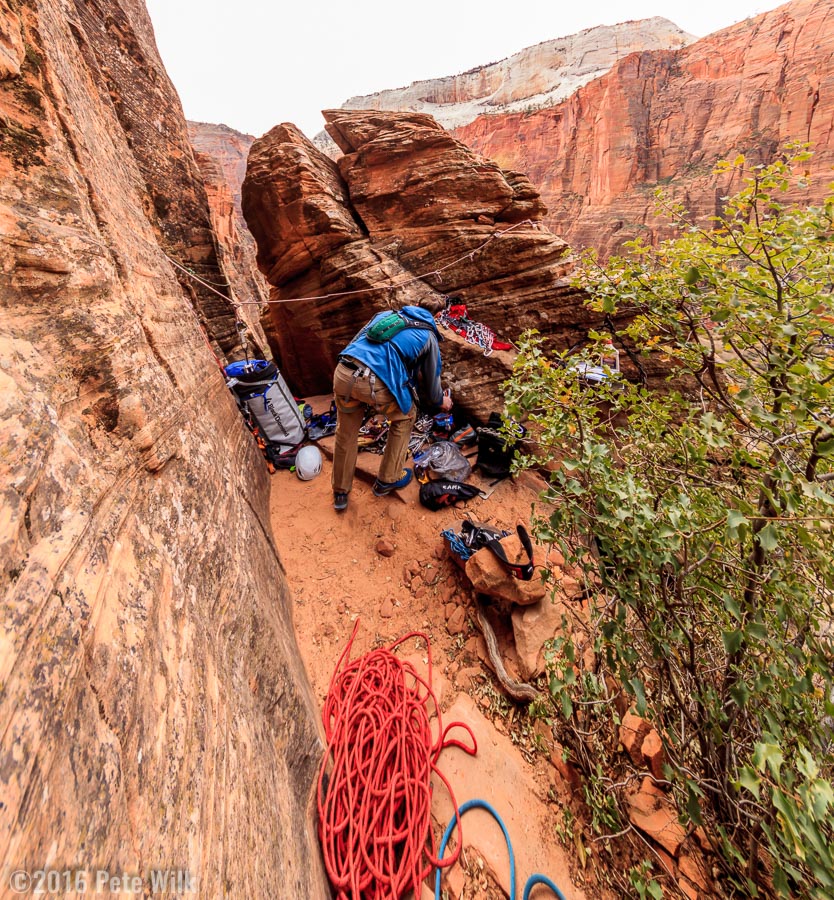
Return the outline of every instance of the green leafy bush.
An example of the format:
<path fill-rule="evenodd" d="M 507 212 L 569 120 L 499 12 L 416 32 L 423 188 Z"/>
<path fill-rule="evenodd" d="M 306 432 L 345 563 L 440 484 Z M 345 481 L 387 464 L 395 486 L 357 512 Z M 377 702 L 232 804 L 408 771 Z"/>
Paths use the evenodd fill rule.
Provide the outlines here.
<path fill-rule="evenodd" d="M 592 655 L 578 653 L 570 638 L 560 639 L 550 665 L 550 686 L 576 757 L 590 762 L 617 749 L 618 693 L 653 722 L 665 742 L 667 779 L 686 824 L 705 824 L 721 862 L 723 885 L 736 895 L 834 898 L 833 688 L 834 490 L 834 195 L 819 207 L 800 208 L 783 200 L 808 154 L 800 149 L 781 162 L 747 171 L 743 156 L 719 168 L 737 170 L 744 185 L 709 231 L 688 224 L 681 207 L 665 204 L 681 225 L 681 236 L 654 249 L 634 241 L 628 257 L 612 259 L 603 268 L 588 256 L 578 276 L 596 310 L 631 320 L 618 339 L 667 363 L 674 385 L 654 390 L 628 382 L 606 365 L 601 383 L 591 388 L 577 361 L 595 364 L 606 350 L 603 334 L 583 355 L 547 355 L 534 332 L 524 341 L 508 391 L 509 415 L 528 418 L 538 444 L 521 465 L 557 463 L 538 521 L 539 538 L 558 545 L 568 562 L 582 569 L 593 594 Z M 617 827 L 609 809 L 602 819 Z"/>

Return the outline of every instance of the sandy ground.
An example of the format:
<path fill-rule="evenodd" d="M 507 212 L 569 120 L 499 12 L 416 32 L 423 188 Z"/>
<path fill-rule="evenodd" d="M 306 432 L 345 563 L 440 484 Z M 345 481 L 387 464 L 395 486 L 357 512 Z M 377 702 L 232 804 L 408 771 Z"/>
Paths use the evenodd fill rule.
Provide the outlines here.
<path fill-rule="evenodd" d="M 380 458 L 368 452 L 360 452 L 357 476 L 346 512 L 333 511 L 329 461 L 333 438 L 318 442 L 325 456 L 322 474 L 306 483 L 289 470 L 272 475 L 271 517 L 274 533 L 294 599 L 295 626 L 300 648 L 319 705 L 323 702 L 333 670 L 357 621 L 359 625 L 353 656 L 392 641 L 413 630 L 425 631 L 430 640 L 445 724 L 448 715 L 468 721 L 481 737 L 478 756 L 471 758 L 452 748 L 440 756 L 440 769 L 451 776 L 459 804 L 478 794 L 501 810 L 516 846 L 520 890 L 531 871 L 541 871 L 555 879 L 568 899 L 584 897 L 581 872 L 569 858 L 555 834 L 571 794 L 551 758 L 558 753 L 546 724 L 532 722 L 523 708 L 508 704 L 485 661 L 485 647 L 471 615 L 472 595 L 464 575 L 444 551 L 441 530 L 459 525 L 463 509 L 432 512 L 419 505 L 417 483 L 385 498 L 376 498 L 370 489 Z M 451 898 L 502 897 L 494 882 L 509 884 L 497 828 L 485 814 L 475 813 L 465 819 L 466 865 L 457 865 L 444 882 Z M 501 482 L 489 498 L 471 501 L 466 510 L 473 518 L 512 530 L 519 519 L 529 522 L 531 505 L 541 484 L 529 475 Z M 438 791 L 433 809 L 439 823 L 448 821 L 450 801 Z M 426 658 L 425 645 L 415 641 L 403 650 L 417 660 Z M 459 606 L 466 607 L 465 622 L 458 613 L 450 634 L 447 622 Z M 540 887 L 531 896 L 544 898 L 551 893 Z"/>

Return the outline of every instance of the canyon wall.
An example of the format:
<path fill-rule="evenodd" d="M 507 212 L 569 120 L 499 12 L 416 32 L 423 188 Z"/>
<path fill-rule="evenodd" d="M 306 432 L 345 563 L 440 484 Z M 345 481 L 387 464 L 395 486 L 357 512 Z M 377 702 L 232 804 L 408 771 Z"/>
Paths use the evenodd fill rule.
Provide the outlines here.
<path fill-rule="evenodd" d="M 636 51 L 682 47 L 694 39 L 664 17 L 654 17 L 646 19 L 590 28 L 575 34 L 542 42 L 502 60 L 474 68 L 460 74 L 418 81 L 406 87 L 381 90 L 373 94 L 351 97 L 342 105 L 342 109 L 428 112 L 439 124 L 448 129 L 464 125 L 480 115 L 528 111 L 551 106 L 569 96 L 578 88 L 609 70 L 617 61 Z M 324 130 L 315 136 L 314 143 L 330 156 L 338 155 L 336 145 Z"/>
<path fill-rule="evenodd" d="M 551 106 L 571 95 L 575 90 L 609 70 L 617 61 L 634 52 L 683 47 L 694 39 L 667 19 L 654 17 L 646 19 L 590 28 L 575 34 L 539 43 L 500 61 L 481 66 L 460 74 L 415 82 L 404 88 L 382 90 L 377 93 L 349 98 L 341 108 L 428 112 L 444 128 L 453 128 L 471 121 L 480 114 L 519 112 L 532 108 Z"/>
<path fill-rule="evenodd" d="M 247 227 L 241 211 L 241 186 L 245 176 L 247 156 L 254 138 L 223 125 L 188 122 L 188 134 L 205 186 L 220 259 L 229 280 L 222 289 L 232 291 L 242 318 L 248 326 L 248 337 L 255 352 L 262 357 L 266 354 L 268 346 L 260 322 L 268 295 L 268 287 L 257 267 L 255 242 Z"/>
<path fill-rule="evenodd" d="M 655 214 L 654 189 L 666 187 L 700 218 L 718 213 L 724 196 L 740 187 L 737 174 L 716 178 L 712 170 L 716 161 L 743 153 L 752 164 L 772 162 L 786 141 L 811 141 L 817 154 L 808 168 L 814 179 L 809 189 L 796 199 L 819 201 L 831 180 L 834 161 L 834 8 L 828 0 L 798 0 L 716 33 L 682 49 L 635 53 L 555 107 L 538 112 L 482 117 L 453 132 L 469 146 L 504 166 L 526 172 L 550 210 L 545 222 L 576 248 L 596 247 L 606 256 L 637 236 L 651 241 L 671 233 L 666 222 Z"/>
<path fill-rule="evenodd" d="M 426 114 L 413 113 L 325 110 L 328 130 L 343 152 L 336 164 L 289 124 L 276 127 L 253 144 L 242 196 L 244 214 L 258 245 L 258 264 L 271 286 L 271 304 L 265 330 L 285 373 L 301 394 L 329 391 L 337 354 L 375 311 L 418 301 L 425 296 L 453 296 L 467 305 L 470 317 L 492 328 L 503 341 L 514 341 L 524 329 L 535 328 L 561 349 L 584 342 L 589 327 L 600 324 L 599 317 L 584 306 L 584 294 L 569 283 L 573 262 L 565 242 L 541 224 L 545 209 L 527 178 L 472 153 Z M 446 330 L 442 351 L 457 404 L 471 417 L 482 420 L 502 404 L 500 387 L 512 364 L 512 354 L 503 351 L 486 358 L 481 349 Z"/>
<path fill-rule="evenodd" d="M 238 349 L 229 300 L 192 284 L 168 259 L 225 277 L 178 99 L 159 60 L 146 10 L 138 0 L 0 0 L 0 492 L 0 591 L 0 875 L 4 897 L 11 870 L 48 868 L 147 875 L 155 868 L 187 870 L 200 897 L 329 897 L 310 821 L 309 796 L 321 750 L 315 708 L 295 643 L 283 569 L 269 532 L 266 470 L 225 386 L 215 354 Z"/>

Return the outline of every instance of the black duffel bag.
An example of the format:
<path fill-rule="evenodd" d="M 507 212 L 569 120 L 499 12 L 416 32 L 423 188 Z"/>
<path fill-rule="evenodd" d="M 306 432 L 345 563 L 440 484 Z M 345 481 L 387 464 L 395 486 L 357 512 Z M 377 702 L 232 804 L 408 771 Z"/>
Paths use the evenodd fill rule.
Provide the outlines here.
<path fill-rule="evenodd" d="M 454 506 L 459 502 L 465 502 L 481 494 L 480 490 L 474 486 L 463 482 L 451 480 L 440 480 L 422 484 L 420 490 L 419 497 L 421 504 L 432 511 L 436 511 L 442 508 Z"/>

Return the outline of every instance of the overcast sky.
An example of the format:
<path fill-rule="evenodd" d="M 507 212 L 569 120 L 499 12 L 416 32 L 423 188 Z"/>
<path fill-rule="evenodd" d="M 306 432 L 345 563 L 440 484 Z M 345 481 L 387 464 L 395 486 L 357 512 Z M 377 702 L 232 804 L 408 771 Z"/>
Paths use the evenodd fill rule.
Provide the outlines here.
<path fill-rule="evenodd" d="M 339 106 L 351 96 L 407 85 L 412 81 L 453 74 L 506 57 L 528 46 L 595 26 L 660 15 L 699 37 L 781 5 L 768 0 L 501 0 L 324 0 L 292 0 L 282 3 L 266 0 L 147 0 L 161 56 L 182 100 L 188 119 L 222 124 L 258 136 L 280 122 L 291 121 L 311 136 L 323 127 L 320 110 Z"/>

